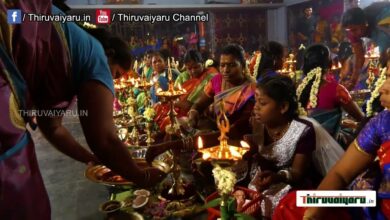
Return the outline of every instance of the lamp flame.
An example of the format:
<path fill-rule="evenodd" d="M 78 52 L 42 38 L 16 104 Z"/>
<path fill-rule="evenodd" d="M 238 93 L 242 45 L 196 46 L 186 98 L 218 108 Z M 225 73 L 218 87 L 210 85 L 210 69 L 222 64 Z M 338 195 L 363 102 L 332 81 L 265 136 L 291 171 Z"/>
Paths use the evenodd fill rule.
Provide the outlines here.
<path fill-rule="evenodd" d="M 247 142 L 243 141 L 240 141 L 240 145 L 244 148 L 250 148 L 250 146 Z"/>
<path fill-rule="evenodd" d="M 229 150 L 231 154 L 233 157 L 234 158 L 242 158 L 242 156 L 235 148 L 231 148 L 230 146 Z"/>
<path fill-rule="evenodd" d="M 203 147 L 203 141 L 201 137 L 198 137 L 197 146 L 198 144 L 198 149 L 202 149 Z"/>
<path fill-rule="evenodd" d="M 211 157 L 211 154 L 208 152 L 204 152 L 202 156 L 202 159 L 205 160 L 206 160 Z"/>
<path fill-rule="evenodd" d="M 123 141 L 125 139 L 128 132 L 129 131 L 125 128 L 121 128 L 118 133 L 120 134 L 118 135 L 121 141 Z"/>

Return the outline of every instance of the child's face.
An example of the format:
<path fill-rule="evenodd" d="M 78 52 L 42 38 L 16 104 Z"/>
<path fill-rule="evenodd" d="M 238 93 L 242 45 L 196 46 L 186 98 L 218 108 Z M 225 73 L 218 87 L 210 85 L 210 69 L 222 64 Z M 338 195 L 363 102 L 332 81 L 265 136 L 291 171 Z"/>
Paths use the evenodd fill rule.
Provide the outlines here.
<path fill-rule="evenodd" d="M 387 65 L 386 80 L 382 86 L 379 91 L 381 95 L 380 96 L 380 101 L 382 106 L 388 109 L 390 109 L 390 60 Z"/>
<path fill-rule="evenodd" d="M 255 98 L 256 102 L 253 110 L 254 112 L 255 118 L 257 122 L 266 124 L 273 121 L 278 118 L 282 117 L 283 115 L 281 114 L 279 105 L 271 98 L 266 95 L 262 89 L 256 89 L 255 96 Z"/>

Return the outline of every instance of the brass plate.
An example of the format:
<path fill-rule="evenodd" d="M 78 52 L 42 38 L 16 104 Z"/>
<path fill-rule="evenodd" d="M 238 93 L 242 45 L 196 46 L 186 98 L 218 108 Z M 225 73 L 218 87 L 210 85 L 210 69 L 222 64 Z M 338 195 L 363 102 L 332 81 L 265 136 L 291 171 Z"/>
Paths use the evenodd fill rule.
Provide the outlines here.
<path fill-rule="evenodd" d="M 99 183 L 104 185 L 113 186 L 129 186 L 134 184 L 134 183 L 125 179 L 124 179 L 120 176 L 112 172 L 110 169 L 103 165 L 97 165 L 93 166 L 88 166 L 85 172 L 85 177 L 93 182 Z M 152 166 L 166 173 L 169 173 L 173 167 L 162 161 L 153 161 Z M 149 167 L 147 163 L 144 159 L 133 159 L 135 160 L 137 165 L 142 169 Z"/>

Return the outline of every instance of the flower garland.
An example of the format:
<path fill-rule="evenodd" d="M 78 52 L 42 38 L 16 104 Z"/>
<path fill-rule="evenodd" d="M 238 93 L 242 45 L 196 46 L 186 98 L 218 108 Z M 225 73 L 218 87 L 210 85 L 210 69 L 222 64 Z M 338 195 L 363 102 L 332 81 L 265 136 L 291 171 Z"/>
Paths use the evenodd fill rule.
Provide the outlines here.
<path fill-rule="evenodd" d="M 256 59 L 254 67 L 253 74 L 252 74 L 255 79 L 257 78 L 258 72 L 259 67 L 262 55 L 261 52 L 258 52 L 256 55 Z"/>
<path fill-rule="evenodd" d="M 375 87 L 370 98 L 367 103 L 366 111 L 367 117 L 369 117 L 373 116 L 373 112 L 372 107 L 374 100 L 380 95 L 379 92 L 380 87 L 381 87 L 386 80 L 386 76 L 387 68 L 383 68 L 380 75 L 375 84 Z"/>
<path fill-rule="evenodd" d="M 213 175 L 215 179 L 218 191 L 221 194 L 219 195 L 224 195 L 229 194 L 233 191 L 236 181 L 236 177 L 234 173 L 231 171 L 226 169 L 222 169 L 219 165 L 215 165 L 217 166 L 212 170 Z"/>
<path fill-rule="evenodd" d="M 212 59 L 208 59 L 207 61 L 206 59 L 205 66 L 207 68 L 213 65 L 214 63 L 214 61 Z"/>
<path fill-rule="evenodd" d="M 299 101 L 301 95 L 303 91 L 307 86 L 309 82 L 310 81 L 314 78 L 315 79 L 311 88 L 310 93 L 309 101 L 306 107 L 309 109 L 310 108 L 315 108 L 317 105 L 318 98 L 317 97 L 318 92 L 320 83 L 321 81 L 322 69 L 319 67 L 312 69 L 302 81 L 302 83 L 298 86 L 297 91 L 297 96 Z M 300 115 L 307 115 L 307 114 L 306 110 L 302 107 L 300 103 L 298 102 L 299 105 L 298 110 Z"/>
<path fill-rule="evenodd" d="M 148 121 L 152 121 L 154 118 L 156 114 L 155 110 L 153 109 L 155 108 L 150 107 L 146 107 L 146 108 L 143 114 L 144 118 Z"/>

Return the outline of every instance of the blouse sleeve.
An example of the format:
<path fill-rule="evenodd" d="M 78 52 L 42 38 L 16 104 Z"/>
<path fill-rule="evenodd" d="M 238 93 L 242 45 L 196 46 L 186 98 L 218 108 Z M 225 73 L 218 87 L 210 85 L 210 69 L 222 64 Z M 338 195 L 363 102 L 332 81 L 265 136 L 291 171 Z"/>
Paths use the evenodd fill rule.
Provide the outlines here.
<path fill-rule="evenodd" d="M 342 104 L 346 104 L 352 101 L 352 98 L 350 94 L 347 89 L 343 86 L 339 84 L 338 84 L 336 88 L 336 95 L 338 102 Z"/>
<path fill-rule="evenodd" d="M 375 155 L 381 144 L 380 138 L 379 135 L 378 126 L 380 123 L 380 114 L 373 118 L 367 123 L 359 134 L 355 142 L 356 146 L 357 145 L 358 149 L 370 154 Z"/>
<path fill-rule="evenodd" d="M 316 144 L 316 138 L 314 129 L 312 125 L 308 125 L 306 129 L 305 129 L 297 143 L 295 154 L 310 154 L 315 150 Z"/>

